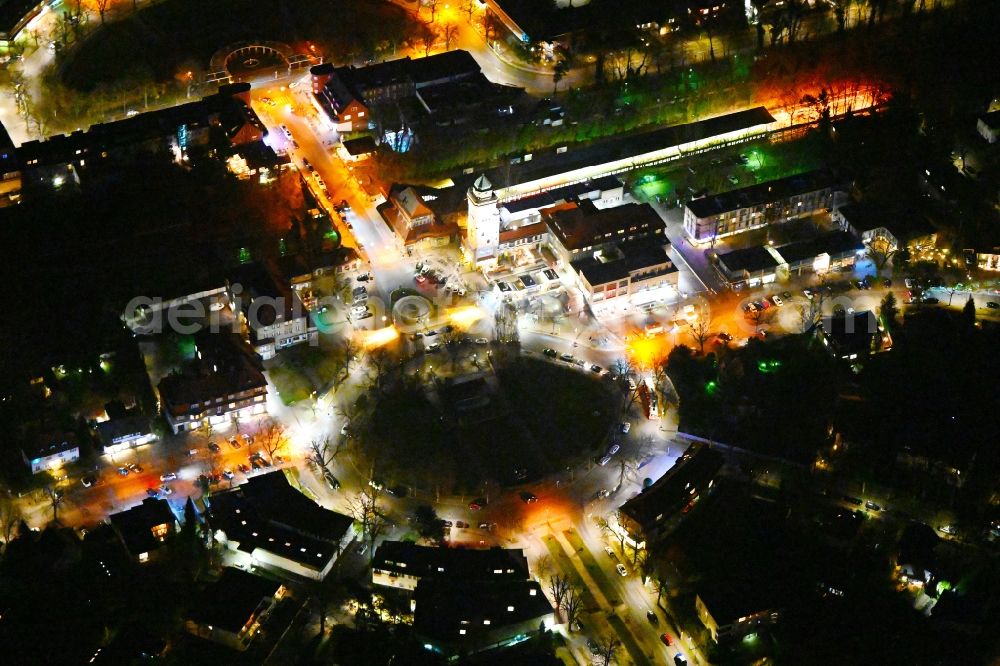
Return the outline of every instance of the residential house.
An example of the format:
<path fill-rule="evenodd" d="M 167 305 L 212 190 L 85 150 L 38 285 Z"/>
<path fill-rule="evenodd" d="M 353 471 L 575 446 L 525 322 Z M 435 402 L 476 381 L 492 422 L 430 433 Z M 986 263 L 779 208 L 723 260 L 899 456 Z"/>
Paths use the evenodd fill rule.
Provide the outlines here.
<path fill-rule="evenodd" d="M 654 483 L 624 503 L 617 512 L 617 526 L 612 525 L 633 547 L 642 548 L 649 542 L 654 541 L 673 529 L 693 507 L 711 492 L 724 462 L 723 455 L 701 443 L 693 443 L 667 472 Z"/>
<path fill-rule="evenodd" d="M 338 153 L 343 161 L 348 162 L 356 162 L 369 159 L 377 150 L 377 145 L 374 139 L 369 135 L 357 138 L 343 140 L 338 147 Z"/>
<path fill-rule="evenodd" d="M 755 583 L 740 581 L 726 581 L 724 585 L 720 583 L 702 582 L 698 584 L 695 599 L 695 607 L 697 615 L 716 643 L 723 644 L 741 639 L 763 628 L 776 623 L 780 618 L 780 613 L 774 606 L 774 601 L 768 591 L 771 582 L 762 580 Z"/>
<path fill-rule="evenodd" d="M 217 580 L 209 583 L 191 603 L 185 623 L 186 630 L 194 635 L 229 647 L 239 651 L 245 651 L 279 604 L 290 592 L 282 584 L 237 569 L 225 567 Z"/>
<path fill-rule="evenodd" d="M 22 460 L 30 467 L 33 475 L 41 472 L 58 470 L 64 465 L 79 459 L 80 455 L 78 442 L 75 435 L 71 433 L 59 433 L 44 431 L 33 436 L 21 449 Z"/>
<path fill-rule="evenodd" d="M 842 181 L 827 170 L 817 170 L 761 183 L 724 193 L 692 199 L 684 207 L 684 230 L 695 244 L 714 242 L 716 239 L 834 209 L 847 200 L 846 188 Z"/>
<path fill-rule="evenodd" d="M 352 518 L 324 508 L 308 498 L 290 484 L 283 469 L 251 477 L 244 483 L 228 491 L 212 494 L 206 519 L 218 542 L 224 546 L 236 564 L 251 568 L 261 566 L 313 580 L 323 580 L 329 573 L 335 561 L 352 538 Z"/>
<path fill-rule="evenodd" d="M 147 498 L 139 505 L 118 513 L 110 514 L 109 521 L 130 556 L 139 562 L 144 563 L 156 557 L 168 539 L 176 533 L 179 527 L 177 519 L 166 500 L 157 498 Z"/>
<path fill-rule="evenodd" d="M 239 418 L 250 418 L 266 413 L 267 383 L 261 369 L 260 358 L 236 334 L 224 333 L 215 334 L 201 333 L 195 337 L 197 359 L 188 366 L 163 378 L 158 387 L 161 409 L 174 434 L 196 429 L 206 423 L 217 427 Z"/>
<path fill-rule="evenodd" d="M 527 559 L 522 550 L 500 548 L 480 549 L 424 546 L 402 541 L 385 541 L 379 546 L 372 563 L 372 580 L 374 584 L 413 592 L 421 580 L 430 579 L 477 581 L 523 581 L 529 578 Z"/>
<path fill-rule="evenodd" d="M 871 310 L 840 316 L 823 317 L 816 332 L 829 352 L 835 357 L 851 361 L 862 360 L 872 353 L 881 350 L 886 333 Z"/>
<path fill-rule="evenodd" d="M 413 630 L 425 647 L 451 658 L 515 644 L 538 634 L 541 630 L 550 628 L 555 622 L 554 609 L 537 581 L 490 581 L 435 578 L 426 578 L 419 581 L 414 591 L 413 603 L 414 613 Z"/>
<path fill-rule="evenodd" d="M 264 360 L 271 359 L 281 350 L 294 345 L 316 341 L 317 329 L 298 293 L 280 273 L 275 263 L 270 261 L 265 263 L 255 262 L 241 265 L 232 272 L 227 284 L 230 301 L 234 304 L 234 311 L 239 314 L 241 323 L 247 330 L 250 343 L 255 351 Z"/>

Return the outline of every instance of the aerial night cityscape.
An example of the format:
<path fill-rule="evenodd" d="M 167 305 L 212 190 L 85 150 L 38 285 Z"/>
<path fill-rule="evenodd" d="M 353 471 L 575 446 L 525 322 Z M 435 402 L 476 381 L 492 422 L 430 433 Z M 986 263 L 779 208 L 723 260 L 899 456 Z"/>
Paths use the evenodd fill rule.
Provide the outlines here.
<path fill-rule="evenodd" d="M 1000 665 L 1000 0 L 0 0 L 0 495 L 0 665 L 93 664 L 423 666 Z"/>

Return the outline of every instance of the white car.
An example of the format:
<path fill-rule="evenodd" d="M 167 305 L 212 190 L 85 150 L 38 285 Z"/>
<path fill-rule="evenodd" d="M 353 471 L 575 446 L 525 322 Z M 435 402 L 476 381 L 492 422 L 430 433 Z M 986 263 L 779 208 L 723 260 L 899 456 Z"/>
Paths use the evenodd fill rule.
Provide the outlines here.
<path fill-rule="evenodd" d="M 629 433 L 631 427 L 631 423 L 626 421 L 621 423 L 621 431 L 624 435 L 625 434 Z"/>
<path fill-rule="evenodd" d="M 615 555 L 613 550 L 611 546 L 607 545 L 606 545 L 604 549 L 608 556 L 613 558 Z"/>
<path fill-rule="evenodd" d="M 165 484 L 161 484 L 159 488 L 159 490 L 163 495 L 168 496 L 170 495 L 174 492 L 170 487 Z"/>
<path fill-rule="evenodd" d="M 160 476 L 161 483 L 162 482 L 172 481 L 177 479 L 177 474 L 173 472 L 169 472 Z"/>
<path fill-rule="evenodd" d="M 616 569 L 619 574 L 619 575 L 624 577 L 628 575 L 627 571 L 625 567 L 622 563 L 618 563 L 620 564 L 617 564 Z"/>
<path fill-rule="evenodd" d="M 775 306 L 782 307 L 784 304 L 781 298 L 777 295 L 772 295 L 771 299 Z"/>

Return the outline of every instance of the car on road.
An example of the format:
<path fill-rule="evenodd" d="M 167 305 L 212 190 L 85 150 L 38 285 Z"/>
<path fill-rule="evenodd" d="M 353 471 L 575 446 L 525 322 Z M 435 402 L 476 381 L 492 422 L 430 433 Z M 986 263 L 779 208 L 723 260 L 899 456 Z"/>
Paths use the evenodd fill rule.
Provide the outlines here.
<path fill-rule="evenodd" d="M 228 480 L 232 480 L 235 476 L 233 472 L 229 469 L 224 469 L 222 473 L 222 476 Z"/>
<path fill-rule="evenodd" d="M 590 371 L 596 374 L 600 374 L 603 370 L 601 366 L 594 364 L 590 366 Z"/>
<path fill-rule="evenodd" d="M 177 479 L 177 474 L 173 472 L 169 472 L 161 475 L 160 478 L 161 482 L 173 481 Z"/>
<path fill-rule="evenodd" d="M 771 300 L 775 306 L 780 307 L 782 307 L 784 304 L 783 300 L 777 295 L 772 295 Z"/>
<path fill-rule="evenodd" d="M 240 472 L 246 475 L 250 474 L 252 470 L 247 464 L 243 463 L 239 463 L 237 466 Z"/>
<path fill-rule="evenodd" d="M 610 457 L 611 456 L 615 455 L 620 449 L 620 444 L 616 443 L 611 444 L 613 445 L 608 449 L 607 453 Z"/>
<path fill-rule="evenodd" d="M 659 624 L 659 620 L 657 616 L 653 610 L 647 610 L 646 616 L 648 621 L 655 626 Z"/>
<path fill-rule="evenodd" d="M 875 512 L 880 511 L 882 507 L 876 503 L 872 501 L 867 501 L 864 506 L 869 510 Z"/>
<path fill-rule="evenodd" d="M 97 483 L 97 479 L 93 474 L 83 476 L 81 479 L 81 482 L 84 487 L 88 488 L 93 486 Z"/>
<path fill-rule="evenodd" d="M 470 510 L 477 511 L 482 509 L 487 504 L 485 498 L 477 498 L 470 501 L 468 506 Z"/>
<path fill-rule="evenodd" d="M 619 575 L 624 577 L 628 575 L 628 573 L 625 567 L 621 562 L 616 565 L 616 569 L 619 574 Z"/>
<path fill-rule="evenodd" d="M 312 164 L 305 158 L 303 158 L 303 164 L 309 172 L 313 172 L 314 168 Z"/>
<path fill-rule="evenodd" d="M 570 354 L 568 353 L 564 353 L 559 356 L 560 360 L 561 360 L 565 362 L 574 362 L 574 357 Z"/>
<path fill-rule="evenodd" d="M 187 456 L 192 457 L 197 455 L 197 450 L 195 449 L 189 449 L 186 454 Z"/>
<path fill-rule="evenodd" d="M 622 422 L 620 426 L 621 432 L 624 434 L 628 434 L 630 430 L 631 426 L 631 422 L 625 421 L 627 422 Z"/>
<path fill-rule="evenodd" d="M 687 666 L 688 663 L 686 657 L 682 654 L 679 653 L 674 655 L 674 666 Z"/>
<path fill-rule="evenodd" d="M 482 530 L 490 531 L 496 527 L 496 523 L 484 522 L 480 522 L 477 527 Z"/>
<path fill-rule="evenodd" d="M 1000 309 L 1000 303 L 999 303 L 992 301 L 988 301 L 985 306 L 989 309 Z"/>
<path fill-rule="evenodd" d="M 543 355 L 544 355 L 548 357 L 553 358 L 557 357 L 557 352 L 553 349 L 549 348 L 546 348 L 542 351 Z"/>
<path fill-rule="evenodd" d="M 606 466 L 611 460 L 611 455 L 605 455 L 602 457 L 597 461 L 600 466 Z"/>
<path fill-rule="evenodd" d="M 228 442 L 233 449 L 240 449 L 241 445 L 234 435 L 228 439 Z"/>
<path fill-rule="evenodd" d="M 672 641 L 669 635 L 670 634 L 665 633 L 660 636 L 661 643 L 662 641 L 664 645 L 668 647 L 672 645 Z"/>
<path fill-rule="evenodd" d="M 523 502 L 528 504 L 537 502 L 539 498 L 532 493 L 528 491 L 523 491 L 520 493 L 520 497 Z"/>
<path fill-rule="evenodd" d="M 749 314 L 754 312 L 758 310 L 758 308 L 754 302 L 748 302 L 743 307 L 744 312 Z"/>
<path fill-rule="evenodd" d="M 126 467 L 119 467 L 118 470 L 118 474 L 121 476 L 126 476 L 128 475 L 130 470 Z"/>
<path fill-rule="evenodd" d="M 250 463 L 252 470 L 256 471 L 263 468 L 263 464 L 261 460 L 255 458 L 251 458 Z"/>
<path fill-rule="evenodd" d="M 490 341 L 486 338 L 484 337 L 480 337 L 475 339 L 475 344 L 482 346 L 483 345 L 487 345 Z"/>

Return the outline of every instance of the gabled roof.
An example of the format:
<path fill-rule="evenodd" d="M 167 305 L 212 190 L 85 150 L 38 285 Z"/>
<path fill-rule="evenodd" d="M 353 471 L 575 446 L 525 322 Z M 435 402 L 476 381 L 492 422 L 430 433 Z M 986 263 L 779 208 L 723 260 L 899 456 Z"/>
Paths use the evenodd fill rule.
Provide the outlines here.
<path fill-rule="evenodd" d="M 162 542 L 154 536 L 152 529 L 161 525 L 170 525 L 172 530 L 177 520 L 168 503 L 165 499 L 153 498 L 147 498 L 139 505 L 122 512 L 110 515 L 109 520 L 118 533 L 129 553 L 134 556 L 149 552 L 159 548 Z"/>
<path fill-rule="evenodd" d="M 263 599 L 274 598 L 282 584 L 230 567 L 225 567 L 217 580 L 207 585 L 197 596 L 189 611 L 188 619 L 197 623 L 209 625 L 238 635 L 255 614 Z"/>
<path fill-rule="evenodd" d="M 152 433 L 150 417 L 140 414 L 135 414 L 121 418 L 109 420 L 98 424 L 97 429 L 99 437 L 103 446 L 113 445 L 119 439 L 132 436 L 143 436 Z"/>
<path fill-rule="evenodd" d="M 838 186 L 840 182 L 828 170 L 816 170 L 761 183 L 719 194 L 694 199 L 685 205 L 697 218 L 705 218 L 724 213 L 778 201 L 794 196 Z"/>

